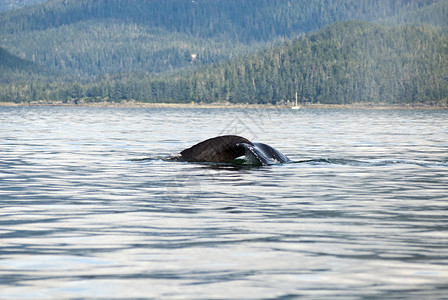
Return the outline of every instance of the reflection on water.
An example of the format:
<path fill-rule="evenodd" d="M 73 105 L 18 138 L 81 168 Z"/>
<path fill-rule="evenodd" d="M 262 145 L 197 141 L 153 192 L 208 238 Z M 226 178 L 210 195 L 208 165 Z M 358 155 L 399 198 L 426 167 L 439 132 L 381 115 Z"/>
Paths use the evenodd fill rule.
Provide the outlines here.
<path fill-rule="evenodd" d="M 283 110 L 122 108 L 0 107 L 0 299 L 95 298 L 246 298 L 250 299 L 291 297 L 318 298 L 442 298 L 447 294 L 448 262 L 448 111 Z M 166 161 L 162 159 L 205 139 L 221 134 L 240 134 L 254 141 L 268 143 L 290 157 L 295 163 L 253 168 L 234 168 Z"/>

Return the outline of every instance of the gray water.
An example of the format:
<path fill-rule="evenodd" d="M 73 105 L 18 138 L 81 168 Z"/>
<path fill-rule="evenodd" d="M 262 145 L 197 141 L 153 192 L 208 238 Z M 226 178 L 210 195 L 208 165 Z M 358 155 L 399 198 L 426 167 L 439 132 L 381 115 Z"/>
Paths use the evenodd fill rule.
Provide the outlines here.
<path fill-rule="evenodd" d="M 295 298 L 388 299 L 394 298 L 435 299 L 448 296 L 448 111 L 426 110 L 310 110 L 131 108 L 39 107 L 0 107 L 0 299 L 138 299 L 156 298 L 195 299 L 291 299 Z M 267 143 L 288 156 L 293 163 L 261 167 L 242 168 L 167 161 L 163 159 L 203 140 L 222 134 L 239 134 L 253 141 Z"/>

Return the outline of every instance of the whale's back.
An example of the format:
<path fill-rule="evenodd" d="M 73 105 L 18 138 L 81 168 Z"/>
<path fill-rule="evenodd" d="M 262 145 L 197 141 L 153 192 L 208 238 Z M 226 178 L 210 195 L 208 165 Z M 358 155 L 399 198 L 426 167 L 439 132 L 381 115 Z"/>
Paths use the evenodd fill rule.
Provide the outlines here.
<path fill-rule="evenodd" d="M 233 135 L 226 135 L 208 139 L 182 151 L 181 154 L 183 160 L 191 162 L 212 162 L 223 163 L 231 161 L 238 157 L 245 155 L 245 148 L 244 144 L 249 145 L 254 145 L 250 141 L 242 137 Z"/>

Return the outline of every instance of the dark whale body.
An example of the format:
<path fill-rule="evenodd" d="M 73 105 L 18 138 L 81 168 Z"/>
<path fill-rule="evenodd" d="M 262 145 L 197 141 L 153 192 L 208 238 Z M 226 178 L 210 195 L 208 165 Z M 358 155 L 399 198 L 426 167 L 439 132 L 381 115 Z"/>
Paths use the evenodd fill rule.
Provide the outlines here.
<path fill-rule="evenodd" d="M 242 137 L 233 135 L 226 135 L 208 139 L 182 151 L 180 154 L 182 160 L 189 162 L 229 163 L 238 158 L 243 157 L 246 164 L 255 165 L 267 165 L 286 162 L 290 160 L 285 155 L 268 145 L 260 143 L 254 143 Z"/>

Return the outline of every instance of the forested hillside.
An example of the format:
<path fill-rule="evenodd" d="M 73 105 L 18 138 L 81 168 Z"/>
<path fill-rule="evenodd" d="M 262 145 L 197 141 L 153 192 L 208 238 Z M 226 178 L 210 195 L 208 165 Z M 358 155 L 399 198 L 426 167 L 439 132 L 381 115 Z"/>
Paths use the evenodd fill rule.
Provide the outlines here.
<path fill-rule="evenodd" d="M 286 103 L 294 98 L 297 92 L 300 102 L 339 104 L 347 104 L 356 102 L 379 103 L 420 103 L 448 98 L 448 37 L 440 33 L 435 28 L 411 26 L 388 27 L 365 22 L 349 21 L 329 26 L 314 34 L 289 41 L 280 46 L 235 60 L 221 63 L 176 75 L 152 77 L 132 76 L 104 79 L 98 82 L 82 85 L 78 83 L 60 84 L 34 85 L 34 92 L 29 88 L 21 91 L 15 90 L 16 95 L 29 96 L 33 95 L 39 99 L 62 100 L 84 99 L 84 101 L 120 101 L 130 99 L 147 102 L 207 102 L 225 101 L 236 103 Z M 14 100 L 14 93 L 10 92 L 9 97 Z"/>
<path fill-rule="evenodd" d="M 233 102 L 264 103 L 276 103 L 294 99 L 296 92 L 300 101 L 343 104 L 357 102 L 411 103 L 448 98 L 448 37 L 429 27 L 404 26 L 391 28 L 362 22 L 342 22 L 328 27 L 315 34 L 288 42 L 280 47 L 268 50 L 256 55 L 251 55 L 236 61 L 221 64 L 213 68 L 207 68 L 181 78 L 171 79 L 170 83 L 177 87 L 170 90 L 168 85 L 153 84 L 157 95 L 182 101 L 175 91 L 184 89 L 193 101 L 216 101 L 223 98 Z"/>
<path fill-rule="evenodd" d="M 40 77 L 43 81 L 47 79 L 52 75 L 45 71 L 39 66 L 29 61 L 25 60 L 13 55 L 4 49 L 0 47 L 0 70 L 3 70 L 0 74 L 0 82 L 4 84 L 9 84 L 17 82 L 21 82 L 29 80 L 29 78 L 36 78 Z"/>
<path fill-rule="evenodd" d="M 16 9 L 21 8 L 25 6 L 41 3 L 47 1 L 45 0 L 1 0 L 0 3 L 0 11 Z"/>
<path fill-rule="evenodd" d="M 430 5 L 425 5 L 415 9 L 401 11 L 394 16 L 381 20 L 381 23 L 389 25 L 404 24 L 408 24 L 419 25 L 424 24 L 438 27 L 442 31 L 446 33 L 448 32 L 448 0 L 441 1 L 435 2 Z"/>
<path fill-rule="evenodd" d="M 292 38 L 305 33 L 313 32 L 326 25 L 345 20 L 375 20 L 388 18 L 431 6 L 440 0 L 250 0 L 141 0 L 51 0 L 46 3 L 0 14 L 0 46 L 6 49 L 13 54 L 45 67 L 58 70 L 72 75 L 78 80 L 102 74 L 114 74 L 127 72 L 156 73 L 188 68 L 198 65 L 236 57 L 245 54 L 255 52 L 267 46 L 279 44 L 281 40 Z"/>
<path fill-rule="evenodd" d="M 44 3 L 0 13 L 0 101 L 18 102 L 40 100 L 63 101 L 119 101 L 132 99 L 147 102 L 206 102 L 225 101 L 239 103 L 285 103 L 298 95 L 301 102 L 328 103 L 376 102 L 400 103 L 436 101 L 447 98 L 448 77 L 447 64 L 448 0 L 442 0 L 169 0 L 50 0 Z M 370 22 L 350 21 L 346 20 L 362 20 Z"/>

